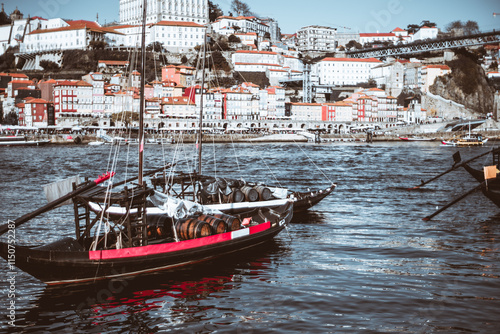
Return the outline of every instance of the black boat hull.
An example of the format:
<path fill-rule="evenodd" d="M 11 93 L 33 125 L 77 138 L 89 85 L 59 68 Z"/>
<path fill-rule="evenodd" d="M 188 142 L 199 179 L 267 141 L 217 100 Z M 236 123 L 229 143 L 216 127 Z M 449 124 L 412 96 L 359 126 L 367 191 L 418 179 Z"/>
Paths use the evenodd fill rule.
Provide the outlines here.
<path fill-rule="evenodd" d="M 500 208 L 500 179 L 492 179 L 488 181 L 486 186 L 481 188 L 482 193 L 489 199 L 498 207 Z M 463 165 L 465 170 L 479 182 L 481 183 L 484 182 L 484 171 L 473 168 L 466 164 Z"/>
<path fill-rule="evenodd" d="M 162 270 L 171 270 L 218 258 L 232 253 L 246 251 L 273 239 L 288 224 L 292 217 L 293 206 L 291 202 L 278 220 L 271 222 L 269 221 L 243 229 L 202 238 L 175 242 L 153 244 L 146 246 L 118 249 L 90 251 L 86 250 L 72 238 L 65 238 L 54 243 L 39 247 L 33 247 L 19 246 L 15 247 L 15 266 L 49 285 L 93 282 L 97 280 L 139 275 Z M 9 249 L 12 254 L 13 246 L 0 241 L 0 255 L 8 261 Z"/>

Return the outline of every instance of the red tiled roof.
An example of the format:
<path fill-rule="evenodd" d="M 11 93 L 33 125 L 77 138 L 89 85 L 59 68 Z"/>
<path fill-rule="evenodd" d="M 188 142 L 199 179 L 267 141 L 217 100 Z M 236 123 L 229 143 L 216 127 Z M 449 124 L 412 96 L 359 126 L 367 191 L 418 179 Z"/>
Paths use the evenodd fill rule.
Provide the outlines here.
<path fill-rule="evenodd" d="M 238 53 L 242 53 L 259 54 L 264 54 L 277 55 L 277 53 L 276 52 L 266 51 L 255 51 L 243 50 L 239 50 L 235 52 Z"/>
<path fill-rule="evenodd" d="M 360 37 L 394 37 L 397 36 L 393 33 L 359 33 Z"/>
<path fill-rule="evenodd" d="M 153 24 L 151 24 L 151 26 L 155 25 L 166 26 L 176 26 L 195 27 L 202 27 L 204 26 L 193 22 L 177 21 L 160 21 L 160 22 Z"/>
<path fill-rule="evenodd" d="M 374 62 L 381 63 L 383 62 L 375 58 L 338 58 L 328 57 L 326 58 L 325 58 L 321 61 L 335 61 L 354 62 Z"/>

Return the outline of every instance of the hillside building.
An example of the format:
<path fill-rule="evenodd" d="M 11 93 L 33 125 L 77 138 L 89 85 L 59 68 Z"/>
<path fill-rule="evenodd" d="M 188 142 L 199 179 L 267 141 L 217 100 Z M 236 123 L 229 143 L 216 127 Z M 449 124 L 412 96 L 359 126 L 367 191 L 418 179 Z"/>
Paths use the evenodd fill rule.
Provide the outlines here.
<path fill-rule="evenodd" d="M 168 0 L 147 0 L 147 12 L 146 23 L 151 24 L 157 23 L 161 21 L 176 21 L 193 22 L 202 25 L 208 23 L 208 0 L 178 0 L 174 1 Z M 121 25 L 137 25 L 142 23 L 143 12 L 142 7 L 142 0 L 120 0 L 120 7 L 119 12 Z"/>

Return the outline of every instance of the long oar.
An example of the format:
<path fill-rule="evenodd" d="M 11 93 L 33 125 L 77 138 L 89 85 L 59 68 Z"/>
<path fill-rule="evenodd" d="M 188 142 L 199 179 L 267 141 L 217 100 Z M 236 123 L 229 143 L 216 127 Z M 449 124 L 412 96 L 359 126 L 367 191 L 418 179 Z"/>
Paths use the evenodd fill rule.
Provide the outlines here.
<path fill-rule="evenodd" d="M 429 183 L 450 172 L 456 169 L 461 167 L 466 164 L 483 156 L 493 152 L 495 150 L 491 150 L 491 151 L 486 152 L 458 164 L 457 165 L 457 160 L 456 156 L 459 159 L 459 155 L 454 155 L 455 163 L 451 168 L 444 172 L 426 181 L 422 181 L 422 183 L 421 184 L 411 188 L 408 188 L 408 190 L 413 190 L 418 189 L 424 185 Z"/>
<path fill-rule="evenodd" d="M 86 191 L 107 180 L 114 176 L 116 174 L 113 172 L 109 172 L 104 174 L 95 180 L 82 187 L 75 190 L 57 199 L 34 211 L 24 215 L 13 222 L 16 228 L 17 227 L 22 224 L 37 216 L 54 208 L 60 204 Z M 5 233 L 13 227 L 12 222 L 0 226 L 0 235 Z"/>
<path fill-rule="evenodd" d="M 485 186 L 486 182 L 482 182 L 482 183 L 465 193 L 459 197 L 450 202 L 432 214 L 423 218 L 424 222 L 429 220 L 438 214 L 447 209 L 453 205 L 467 196 L 479 190 L 483 187 Z"/>

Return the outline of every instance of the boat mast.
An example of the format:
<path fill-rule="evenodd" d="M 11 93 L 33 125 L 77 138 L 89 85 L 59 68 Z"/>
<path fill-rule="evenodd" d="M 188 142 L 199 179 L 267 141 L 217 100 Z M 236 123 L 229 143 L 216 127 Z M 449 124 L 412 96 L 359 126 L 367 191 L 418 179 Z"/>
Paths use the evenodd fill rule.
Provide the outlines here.
<path fill-rule="evenodd" d="M 145 88 L 145 36 L 147 9 L 147 0 L 143 0 L 143 11 L 142 30 L 141 53 L 141 66 L 140 99 L 139 124 L 139 132 L 138 136 L 139 146 L 139 164 L 138 179 L 138 183 L 141 187 L 143 184 L 143 161 L 144 139 L 144 120 Z"/>
<path fill-rule="evenodd" d="M 205 67 L 206 53 L 207 43 L 208 25 L 207 25 L 204 36 L 204 40 L 202 58 L 202 73 L 201 90 L 200 105 L 199 120 L 198 143 L 198 174 L 202 174 L 202 135 L 203 113 L 203 99 L 204 95 L 205 73 Z"/>

